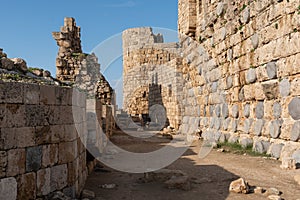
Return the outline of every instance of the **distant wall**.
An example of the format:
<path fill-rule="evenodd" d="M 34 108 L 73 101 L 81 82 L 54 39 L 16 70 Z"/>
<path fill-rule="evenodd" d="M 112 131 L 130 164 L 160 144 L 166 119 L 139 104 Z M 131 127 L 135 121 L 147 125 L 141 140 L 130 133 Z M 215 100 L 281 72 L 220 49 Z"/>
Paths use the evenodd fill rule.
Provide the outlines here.
<path fill-rule="evenodd" d="M 62 191 L 69 196 L 75 198 L 80 192 L 84 185 L 87 176 L 86 161 L 86 152 L 84 144 L 86 141 L 85 131 L 86 121 L 85 109 L 86 111 L 86 103 L 85 94 L 77 92 L 71 88 L 67 88 L 47 85 L 41 85 L 11 82 L 0 82 L 0 175 L 0 196 L 4 199 L 35 199 L 39 197 L 43 198 L 51 193 L 55 191 Z M 72 95 L 77 97 L 72 100 Z M 83 130 L 79 133 L 77 130 Z"/>

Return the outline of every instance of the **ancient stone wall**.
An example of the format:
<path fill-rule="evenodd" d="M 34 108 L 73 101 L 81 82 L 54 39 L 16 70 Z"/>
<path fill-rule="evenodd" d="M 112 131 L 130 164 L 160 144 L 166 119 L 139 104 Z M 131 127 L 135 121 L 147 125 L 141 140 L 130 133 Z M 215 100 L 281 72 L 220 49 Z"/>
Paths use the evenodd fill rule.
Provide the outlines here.
<path fill-rule="evenodd" d="M 300 29 L 299 0 L 279 1 L 248 1 L 244 0 L 230 1 L 222 1 L 196 0 L 197 17 L 193 19 L 196 24 L 195 36 L 189 37 L 189 33 L 184 28 L 190 16 L 194 16 L 194 11 L 187 9 L 185 5 L 193 6 L 195 2 L 186 0 L 179 0 L 179 28 L 183 57 L 183 75 L 185 79 L 184 90 L 185 98 L 183 102 L 184 112 L 183 125 L 180 130 L 184 133 L 195 133 L 199 129 L 206 140 L 218 141 L 227 139 L 231 142 L 238 142 L 245 146 L 253 146 L 253 150 L 263 153 L 270 153 L 273 157 L 280 158 L 287 156 L 292 156 L 293 152 L 300 146 L 299 115 L 298 108 L 300 104 L 299 94 Z M 294 149 L 285 155 L 285 149 Z"/>
<path fill-rule="evenodd" d="M 171 109 L 166 109 L 172 126 L 176 127 L 180 123 L 179 114 L 175 117 L 175 112 L 179 113 L 182 111 L 177 106 L 179 100 L 176 95 L 178 91 L 178 77 L 181 74 L 175 73 L 178 71 L 177 67 L 181 64 L 180 59 L 175 61 L 173 60 L 179 56 L 179 47 L 177 43 L 163 43 L 163 36 L 159 34 L 158 35 L 154 35 L 151 28 L 134 28 L 123 31 L 123 63 L 124 67 L 123 72 L 124 76 L 123 77 L 124 102 L 123 107 L 130 114 L 136 115 L 139 114 L 149 114 L 149 109 L 152 105 L 159 104 Z"/>
<path fill-rule="evenodd" d="M 4 199 L 29 199 L 44 198 L 52 193 L 56 191 L 62 191 L 67 195 L 74 198 L 79 195 L 84 185 L 87 176 L 86 161 L 86 135 L 85 131 L 86 121 L 86 98 L 84 94 L 70 88 L 54 86 L 1 81 L 0 86 L 0 154 L 1 158 L 0 169 L 0 196 Z"/>

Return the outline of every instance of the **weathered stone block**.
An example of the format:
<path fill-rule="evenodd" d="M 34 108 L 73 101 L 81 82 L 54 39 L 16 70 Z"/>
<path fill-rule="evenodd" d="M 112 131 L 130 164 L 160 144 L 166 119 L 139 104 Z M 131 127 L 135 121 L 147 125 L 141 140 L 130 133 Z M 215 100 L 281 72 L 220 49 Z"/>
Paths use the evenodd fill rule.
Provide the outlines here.
<path fill-rule="evenodd" d="M 25 113 L 25 109 L 24 105 L 18 104 L 7 104 L 6 107 L 6 126 L 9 127 L 24 127 L 25 125 L 25 117 L 26 117 Z"/>
<path fill-rule="evenodd" d="M 51 176 L 50 172 L 51 172 L 50 168 L 45 168 L 47 169 L 42 169 L 37 172 L 37 195 L 40 196 L 48 195 L 50 193 L 51 189 L 50 184 L 51 180 Z"/>
<path fill-rule="evenodd" d="M 281 116 L 282 110 L 281 106 L 279 102 L 275 102 L 273 105 L 273 116 L 276 118 L 280 118 Z"/>
<path fill-rule="evenodd" d="M 300 118 L 300 99 L 299 97 L 295 97 L 295 99 L 294 97 L 290 103 L 289 103 L 288 107 L 289 113 L 294 120 L 299 120 Z"/>
<path fill-rule="evenodd" d="M 228 118 L 229 114 L 228 104 L 227 106 L 227 104 L 223 104 L 222 107 L 222 115 L 224 118 Z"/>
<path fill-rule="evenodd" d="M 72 141 L 74 142 L 68 142 L 60 143 L 59 146 L 59 164 L 63 164 L 65 163 L 72 162 L 76 158 L 78 154 L 77 150 L 77 141 Z"/>
<path fill-rule="evenodd" d="M 264 100 L 266 98 L 265 95 L 262 84 L 261 83 L 257 83 L 255 84 L 254 95 L 256 100 Z M 252 90 L 251 90 L 252 92 L 254 91 Z"/>
<path fill-rule="evenodd" d="M 244 106 L 244 111 L 243 109 L 244 117 L 248 118 L 250 115 L 250 104 L 248 103 L 247 102 Z"/>
<path fill-rule="evenodd" d="M 278 138 L 281 132 L 281 127 L 282 121 L 280 120 L 274 120 L 272 121 L 271 122 L 269 128 L 270 132 L 270 136 L 273 138 Z"/>
<path fill-rule="evenodd" d="M 277 98 L 279 94 L 278 81 L 276 80 L 270 80 L 272 81 L 263 82 L 262 85 L 263 91 L 265 96 L 268 100 L 275 99 Z"/>
<path fill-rule="evenodd" d="M 8 162 L 7 160 L 8 158 L 7 156 L 7 152 L 5 151 L 0 151 L 0 178 L 4 177 L 6 174 L 7 161 Z"/>
<path fill-rule="evenodd" d="M 275 158 L 279 159 L 281 154 L 281 151 L 284 145 L 282 144 L 272 144 L 270 148 L 270 155 Z"/>
<path fill-rule="evenodd" d="M 269 62 L 266 66 L 267 74 L 270 79 L 278 78 L 277 77 L 277 71 L 276 62 Z"/>
<path fill-rule="evenodd" d="M 266 153 L 268 150 L 270 146 L 270 143 L 266 141 L 255 141 L 253 147 L 253 151 L 255 151 L 259 153 Z"/>
<path fill-rule="evenodd" d="M 292 128 L 290 135 L 290 139 L 291 141 L 295 141 L 295 142 L 299 140 L 300 138 L 300 121 L 296 121 L 298 122 L 295 122 Z"/>
<path fill-rule="evenodd" d="M 292 97 L 293 96 L 299 96 L 300 94 L 300 78 L 294 78 L 296 79 L 292 80 L 290 89 Z"/>
<path fill-rule="evenodd" d="M 238 118 L 239 116 L 239 106 L 237 105 L 233 105 L 232 108 L 232 114 L 233 118 Z"/>
<path fill-rule="evenodd" d="M 38 146 L 34 147 L 31 147 L 26 149 L 26 172 L 37 171 L 41 168 L 42 160 L 42 146 Z"/>
<path fill-rule="evenodd" d="M 15 135 L 16 143 L 19 148 L 30 147 L 35 145 L 35 129 L 31 127 L 26 127 L 22 128 L 16 128 L 15 131 Z"/>
<path fill-rule="evenodd" d="M 17 199 L 17 182 L 15 178 L 14 177 L 10 177 L 8 178 L 0 179 L 0 195 L 1 199 L 6 200 L 13 200 Z"/>
<path fill-rule="evenodd" d="M 288 79 L 283 79 L 279 84 L 279 90 L 282 97 L 285 97 L 289 95 L 290 93 L 290 87 L 291 87 L 290 83 Z"/>
<path fill-rule="evenodd" d="M 257 103 L 257 105 L 255 109 L 255 114 L 257 119 L 262 119 L 264 116 L 264 102 L 260 101 Z"/>
<path fill-rule="evenodd" d="M 5 83 L 0 83 L 0 103 L 23 103 L 23 98 L 24 90 L 23 83 L 9 82 Z"/>
<path fill-rule="evenodd" d="M 18 199 L 27 200 L 36 199 L 36 174 L 32 172 L 33 173 L 29 173 L 21 175 L 17 178 L 18 186 Z"/>
<path fill-rule="evenodd" d="M 296 164 L 300 164 L 300 149 L 297 150 L 293 153 L 291 157 L 295 160 Z"/>
<path fill-rule="evenodd" d="M 24 174 L 25 172 L 25 149 L 13 149 L 8 151 L 8 157 L 7 172 L 7 176 L 15 176 L 20 174 Z"/>
<path fill-rule="evenodd" d="M 7 113 L 6 109 L 6 105 L 4 104 L 0 104 L 0 127 L 2 127 L 2 128 L 7 126 L 6 117 L 6 111 Z"/>
<path fill-rule="evenodd" d="M 253 83 L 257 80 L 256 73 L 256 69 L 252 68 L 251 68 L 247 71 L 246 76 L 246 83 L 248 84 Z"/>
<path fill-rule="evenodd" d="M 56 190 L 60 190 L 67 186 L 67 179 L 68 173 L 67 164 L 63 164 L 65 165 L 58 165 L 51 168 L 50 176 L 51 178 L 50 186 L 51 188 L 51 192 L 55 191 Z"/>
<path fill-rule="evenodd" d="M 40 89 L 39 85 L 31 84 L 24 84 L 24 103 L 27 104 L 39 104 L 40 100 Z"/>
<path fill-rule="evenodd" d="M 255 49 L 258 47 L 259 43 L 259 38 L 258 34 L 254 34 L 251 38 L 251 42 L 254 50 Z"/>
<path fill-rule="evenodd" d="M 51 166 L 55 165 L 58 161 L 58 144 L 51 144 L 47 145 L 44 145 L 42 148 L 42 155 L 43 153 L 42 160 L 42 166 L 45 167 Z"/>
<path fill-rule="evenodd" d="M 54 105 L 56 102 L 55 88 L 54 86 L 42 85 L 40 87 L 40 100 L 41 104 L 50 105 Z"/>
<path fill-rule="evenodd" d="M 45 116 L 44 106 L 42 105 L 25 105 L 25 112 L 26 122 L 26 126 L 31 127 L 39 126 L 48 125 L 47 118 L 46 114 Z"/>

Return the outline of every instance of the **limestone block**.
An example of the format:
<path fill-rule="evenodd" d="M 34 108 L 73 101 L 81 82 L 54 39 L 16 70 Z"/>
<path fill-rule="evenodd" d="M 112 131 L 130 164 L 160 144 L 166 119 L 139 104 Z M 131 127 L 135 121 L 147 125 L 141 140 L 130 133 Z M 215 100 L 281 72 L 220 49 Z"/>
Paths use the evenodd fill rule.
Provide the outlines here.
<path fill-rule="evenodd" d="M 67 164 L 63 164 L 65 165 L 58 165 L 51 168 L 50 176 L 51 178 L 50 187 L 51 192 L 55 191 L 56 190 L 60 190 L 67 186 L 67 177 L 68 175 Z"/>
<path fill-rule="evenodd" d="M 270 136 L 273 138 L 278 138 L 281 132 L 281 127 L 282 121 L 280 120 L 274 120 L 272 121 L 271 122 L 269 126 L 270 134 Z"/>
<path fill-rule="evenodd" d="M 291 81 L 290 92 L 291 90 L 291 95 L 294 96 L 299 96 L 300 94 L 300 78 L 295 78 L 295 79 Z"/>
<path fill-rule="evenodd" d="M 253 68 L 252 68 L 248 70 L 246 74 L 246 82 L 247 84 L 254 83 L 256 80 L 257 79 L 256 74 L 256 70 Z"/>
<path fill-rule="evenodd" d="M 10 177 L 8 178 L 0 179 L 0 195 L 2 199 L 9 200 L 13 200 L 17 199 L 17 182 L 15 178 L 14 177 Z"/>
<path fill-rule="evenodd" d="M 253 151 L 255 151 L 259 153 L 266 153 L 268 150 L 270 146 L 270 143 L 267 141 L 255 141 L 253 147 Z"/>
<path fill-rule="evenodd" d="M 7 158 L 8 160 L 7 152 L 5 151 L 0 151 L 0 178 L 5 177 L 6 173 L 7 161 L 8 163 Z"/>
<path fill-rule="evenodd" d="M 294 159 L 290 157 L 286 157 L 282 158 L 282 164 L 280 166 L 281 169 L 292 170 L 296 169 L 296 163 Z"/>
<path fill-rule="evenodd" d="M 35 145 L 35 128 L 31 127 L 25 127 L 21 128 L 16 128 L 15 131 L 15 137 L 17 146 L 20 148 L 30 147 Z"/>
<path fill-rule="evenodd" d="M 262 84 L 260 83 L 255 83 L 255 93 L 254 93 L 256 101 L 257 100 L 264 100 L 266 98 L 265 95 Z"/>
<path fill-rule="evenodd" d="M 7 172 L 7 176 L 15 176 L 20 174 L 24 174 L 25 172 L 25 164 L 26 158 L 25 149 L 13 149 L 8 151 L 8 157 Z"/>
<path fill-rule="evenodd" d="M 244 148 L 251 147 L 253 144 L 253 140 L 250 138 L 246 136 L 245 138 L 245 136 L 243 137 L 241 136 L 239 140 L 239 144 Z"/>
<path fill-rule="evenodd" d="M 48 195 L 50 193 L 51 189 L 50 185 L 51 179 L 50 172 L 51 172 L 50 168 L 44 168 L 46 169 L 42 169 L 37 172 L 37 195 L 39 196 L 43 195 Z"/>
<path fill-rule="evenodd" d="M 23 72 L 27 72 L 27 65 L 26 61 L 20 58 L 13 58 L 10 60 L 12 60 L 16 69 L 21 71 Z"/>
<path fill-rule="evenodd" d="M 258 48 L 259 42 L 259 36 L 257 33 L 255 34 L 251 37 L 251 41 L 253 49 L 254 49 Z"/>
<path fill-rule="evenodd" d="M 23 199 L 25 200 L 36 199 L 36 174 L 34 173 L 26 173 L 28 174 L 24 174 L 18 177 L 17 181 L 18 183 L 18 198 L 16 199 Z"/>
<path fill-rule="evenodd" d="M 255 89 L 256 89 L 254 84 L 250 84 L 252 85 L 246 85 L 243 87 L 244 95 L 245 100 L 248 101 L 254 100 L 256 91 Z"/>
<path fill-rule="evenodd" d="M 42 166 L 45 167 L 51 166 L 55 165 L 58 161 L 58 144 L 50 144 L 48 145 L 43 145 L 42 152 L 43 156 L 42 157 Z"/>
<path fill-rule="evenodd" d="M 40 100 L 41 104 L 48 105 L 54 105 L 56 102 L 55 87 L 46 85 L 41 85 L 40 88 Z"/>
<path fill-rule="evenodd" d="M 59 164 L 63 164 L 66 163 L 71 162 L 76 158 L 78 154 L 77 150 L 77 141 L 72 141 L 74 142 L 68 142 L 60 143 L 59 146 L 59 153 L 58 158 Z"/>
<path fill-rule="evenodd" d="M 249 193 L 250 189 L 250 188 L 247 182 L 242 178 L 239 179 L 232 182 L 231 183 L 229 187 L 229 191 L 232 192 L 237 193 L 241 193 L 245 194 Z"/>
<path fill-rule="evenodd" d="M 247 102 L 244 106 L 244 107 L 243 111 L 244 117 L 248 118 L 250 115 L 250 104 L 248 103 Z"/>
<path fill-rule="evenodd" d="M 290 140 L 293 141 L 297 142 L 300 138 L 300 121 L 296 121 L 293 126 L 290 133 Z"/>
<path fill-rule="evenodd" d="M 282 110 L 281 106 L 279 102 L 275 102 L 273 105 L 273 116 L 276 118 L 280 118 L 281 116 Z"/>
<path fill-rule="evenodd" d="M 294 120 L 290 119 L 285 119 L 283 122 L 281 130 L 280 138 L 283 139 L 290 140 L 290 139 L 292 128 L 294 124 Z"/>
<path fill-rule="evenodd" d="M 25 125 L 25 109 L 24 105 L 16 104 L 7 104 L 6 107 L 6 126 L 9 127 L 24 127 Z"/>
<path fill-rule="evenodd" d="M 271 80 L 269 81 L 263 82 L 262 85 L 263 91 L 265 96 L 268 100 L 272 99 L 276 99 L 279 95 L 279 93 L 278 80 Z"/>
<path fill-rule="evenodd" d="M 39 100 L 40 89 L 39 85 L 24 84 L 24 103 L 27 104 L 39 104 L 40 98 Z"/>
<path fill-rule="evenodd" d="M 288 109 L 289 113 L 294 120 L 299 120 L 300 118 L 300 98 L 296 97 L 294 97 L 290 103 L 288 105 Z"/>
<path fill-rule="evenodd" d="M 289 95 L 290 93 L 290 89 L 291 85 L 288 79 L 282 79 L 284 80 L 280 81 L 279 86 L 280 95 L 283 97 L 285 97 Z"/>
<path fill-rule="evenodd" d="M 25 110 L 26 122 L 26 126 L 33 127 L 37 126 L 41 126 L 48 125 L 48 123 L 46 119 L 45 114 L 44 106 L 42 105 L 25 105 Z"/>
<path fill-rule="evenodd" d="M 276 62 L 269 62 L 266 66 L 267 74 L 270 79 L 278 78 L 277 77 L 277 69 Z"/>
<path fill-rule="evenodd" d="M 296 164 L 300 164 L 300 149 L 296 150 L 292 155 L 292 158 L 295 160 Z"/>
<path fill-rule="evenodd" d="M 279 159 L 281 154 L 281 151 L 284 145 L 285 144 L 272 144 L 270 148 L 270 155 L 275 158 Z"/>
<path fill-rule="evenodd" d="M 0 59 L 1 63 L 1 68 L 9 70 L 13 70 L 14 68 L 14 62 L 10 59 L 3 57 Z"/>
<path fill-rule="evenodd" d="M 262 119 L 264 116 L 264 102 L 260 101 L 257 103 L 257 105 L 255 109 L 255 115 L 257 119 Z"/>
<path fill-rule="evenodd" d="M 41 168 L 42 160 L 42 146 L 38 146 L 34 147 L 30 147 L 26 149 L 26 172 L 37 171 Z"/>
<path fill-rule="evenodd" d="M 222 115 L 224 118 L 228 118 L 229 114 L 228 104 L 227 106 L 227 104 L 223 104 L 222 107 Z"/>

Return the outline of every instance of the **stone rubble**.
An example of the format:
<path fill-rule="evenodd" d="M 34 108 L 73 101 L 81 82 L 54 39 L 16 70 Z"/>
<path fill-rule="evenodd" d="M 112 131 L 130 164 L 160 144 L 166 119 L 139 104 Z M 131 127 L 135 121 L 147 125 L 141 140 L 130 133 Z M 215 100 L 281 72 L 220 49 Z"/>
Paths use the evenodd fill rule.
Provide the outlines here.
<path fill-rule="evenodd" d="M 247 182 L 242 178 L 239 179 L 231 182 L 231 183 L 229 187 L 229 192 L 240 193 L 246 194 L 249 193 L 250 189 L 250 188 Z"/>

